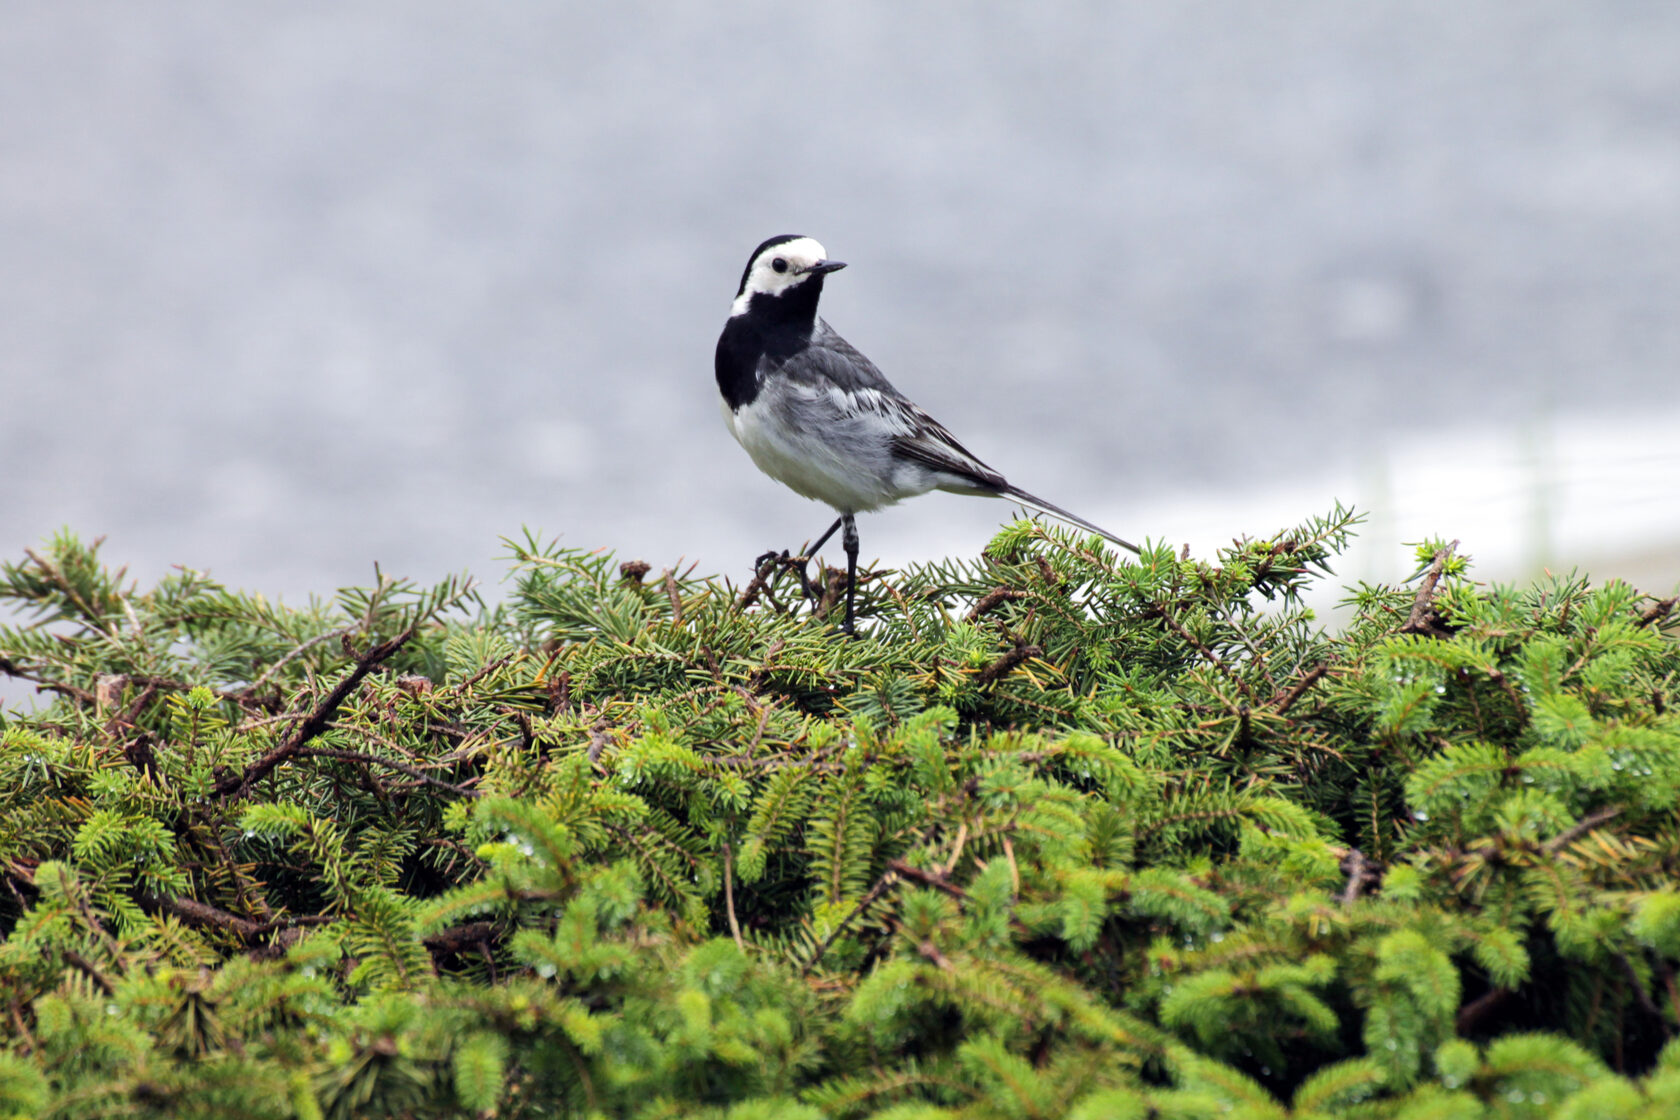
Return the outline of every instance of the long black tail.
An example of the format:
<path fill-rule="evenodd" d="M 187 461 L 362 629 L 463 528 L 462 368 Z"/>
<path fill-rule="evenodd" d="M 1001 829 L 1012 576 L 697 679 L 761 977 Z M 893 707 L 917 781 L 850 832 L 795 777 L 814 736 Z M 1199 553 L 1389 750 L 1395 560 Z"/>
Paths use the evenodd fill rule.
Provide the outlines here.
<path fill-rule="evenodd" d="M 1013 486 L 1006 485 L 997 495 L 1010 499 L 1098 535 L 1135 554 L 1140 553 L 1140 549 L 1135 545 L 1096 525 L 1064 509 Z"/>

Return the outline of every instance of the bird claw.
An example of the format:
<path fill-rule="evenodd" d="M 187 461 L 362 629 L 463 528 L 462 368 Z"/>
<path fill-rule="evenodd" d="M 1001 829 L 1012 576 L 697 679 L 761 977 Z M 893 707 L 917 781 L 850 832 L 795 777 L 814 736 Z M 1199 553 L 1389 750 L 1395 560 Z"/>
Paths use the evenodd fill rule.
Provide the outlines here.
<path fill-rule="evenodd" d="M 802 555 L 789 558 L 789 562 L 797 561 L 797 570 L 800 580 L 803 596 L 808 602 L 817 599 L 819 594 L 809 575 L 808 566 L 810 560 L 809 556 Z"/>

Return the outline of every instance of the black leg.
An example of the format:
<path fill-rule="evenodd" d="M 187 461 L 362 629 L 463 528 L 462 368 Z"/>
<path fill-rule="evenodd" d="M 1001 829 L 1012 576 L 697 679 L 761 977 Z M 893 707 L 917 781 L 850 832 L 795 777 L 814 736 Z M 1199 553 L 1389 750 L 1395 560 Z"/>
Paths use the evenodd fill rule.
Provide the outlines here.
<path fill-rule="evenodd" d="M 845 517 L 841 517 L 836 520 L 815 542 L 805 550 L 805 555 L 812 558 L 843 524 Z"/>
<path fill-rule="evenodd" d="M 843 630 L 849 636 L 854 635 L 854 608 L 859 542 L 854 515 L 847 513 L 841 519 L 844 525 L 843 544 L 847 557 L 846 612 Z"/>
<path fill-rule="evenodd" d="M 823 534 L 814 543 L 804 548 L 803 554 L 807 561 L 801 563 L 798 570 L 803 594 L 807 600 L 813 600 L 817 597 L 807 570 L 808 559 L 815 556 L 818 551 L 827 541 L 842 526 L 842 518 L 837 518 Z"/>

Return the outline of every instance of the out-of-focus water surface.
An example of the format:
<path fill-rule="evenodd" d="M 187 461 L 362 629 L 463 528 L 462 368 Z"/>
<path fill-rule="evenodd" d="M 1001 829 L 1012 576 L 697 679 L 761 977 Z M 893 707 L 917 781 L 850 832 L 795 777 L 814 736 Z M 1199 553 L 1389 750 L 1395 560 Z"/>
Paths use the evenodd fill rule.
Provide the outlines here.
<path fill-rule="evenodd" d="M 815 535 L 830 515 L 759 476 L 719 423 L 711 350 L 748 251 L 768 234 L 808 232 L 854 267 L 829 282 L 825 316 L 975 450 L 1018 482 L 1123 533 L 1209 547 L 1351 501 L 1374 515 L 1347 577 L 1406 575 L 1406 539 L 1456 536 L 1497 575 L 1578 564 L 1671 585 L 1680 573 L 1680 5 L 1637 2 L 1235 3 L 560 5 L 332 2 L 8 4 L 0 13 L 0 542 L 8 558 L 62 524 L 95 536 L 144 580 L 184 562 L 239 586 L 295 597 L 371 578 L 372 564 L 425 579 L 465 567 L 498 576 L 497 538 L 528 524 L 576 544 L 744 576 L 752 555 Z M 895 562 L 977 548 L 1009 512 L 1003 504 L 938 495 L 863 520 L 864 553 Z"/>

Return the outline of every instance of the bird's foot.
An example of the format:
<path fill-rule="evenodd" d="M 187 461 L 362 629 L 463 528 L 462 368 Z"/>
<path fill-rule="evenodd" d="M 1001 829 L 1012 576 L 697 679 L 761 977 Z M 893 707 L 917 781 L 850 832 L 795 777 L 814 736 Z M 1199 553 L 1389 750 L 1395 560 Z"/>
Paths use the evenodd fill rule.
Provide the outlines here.
<path fill-rule="evenodd" d="M 811 557 L 804 555 L 788 557 L 788 564 L 798 575 L 801 585 L 802 595 L 807 602 L 815 602 L 820 596 L 820 590 L 810 577 L 808 567 Z"/>
<path fill-rule="evenodd" d="M 767 551 L 758 557 L 754 565 L 755 574 L 766 580 L 772 580 L 776 569 L 793 572 L 798 576 L 802 597 L 808 602 L 814 602 L 821 598 L 822 590 L 811 578 L 808 569 L 811 557 L 803 554 L 795 555 L 784 549 Z M 766 564 L 774 565 L 766 572 Z"/>

